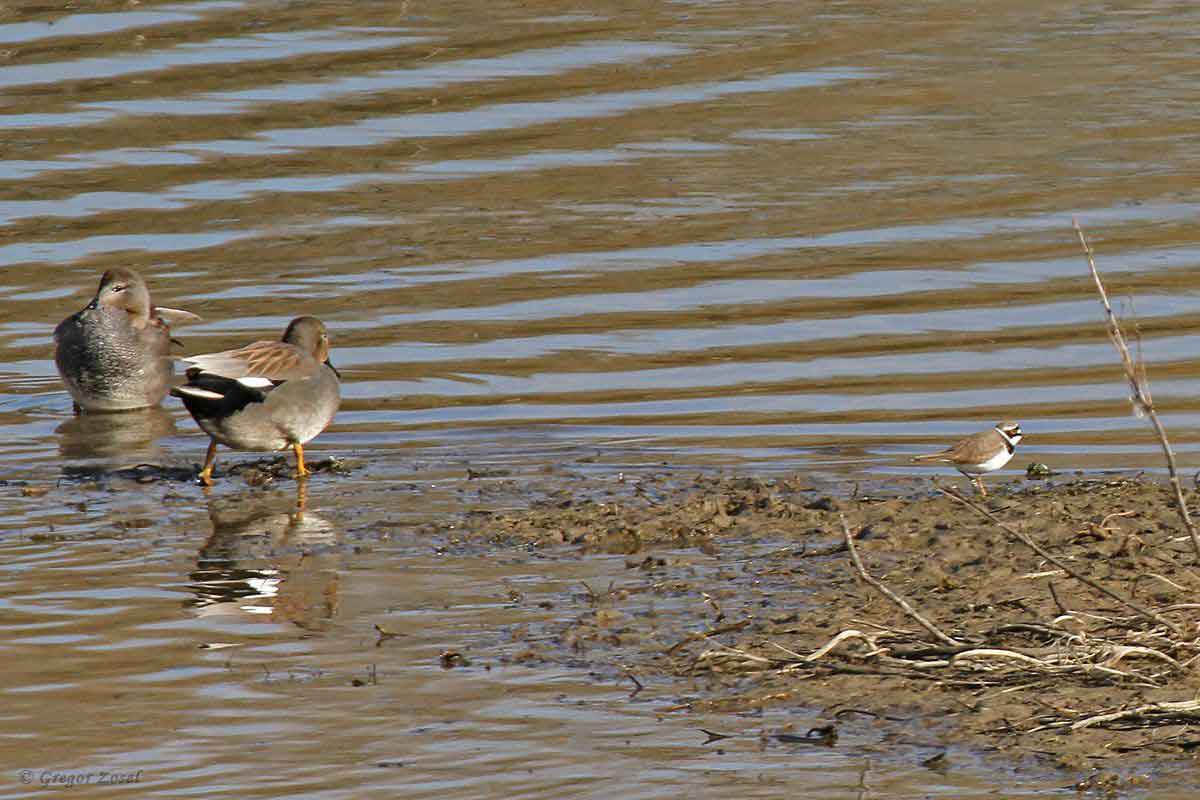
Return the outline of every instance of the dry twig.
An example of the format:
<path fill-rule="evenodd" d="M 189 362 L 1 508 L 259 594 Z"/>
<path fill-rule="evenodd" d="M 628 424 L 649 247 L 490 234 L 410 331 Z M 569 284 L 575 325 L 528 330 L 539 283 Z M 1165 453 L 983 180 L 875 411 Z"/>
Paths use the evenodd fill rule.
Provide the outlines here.
<path fill-rule="evenodd" d="M 1109 337 L 1118 353 L 1131 391 L 1131 399 L 1138 412 L 1148 417 L 1158 437 L 1166 459 L 1170 482 L 1175 494 L 1180 517 L 1190 537 L 1198 560 L 1200 560 L 1200 533 L 1191 519 L 1178 476 L 1175 456 L 1164 427 L 1159 419 L 1154 407 L 1143 365 L 1140 360 L 1136 361 L 1131 354 L 1096 267 L 1092 251 L 1077 220 L 1074 226 L 1086 256 L 1091 274 L 1104 307 Z"/>
<path fill-rule="evenodd" d="M 1086 717 L 1073 721 L 1056 721 L 1035 728 L 1033 732 L 1046 729 L 1069 728 L 1075 730 L 1122 721 L 1135 720 L 1139 723 L 1147 725 L 1179 723 L 1194 723 L 1200 720 L 1200 701 L 1190 700 L 1186 701 L 1150 703 L 1142 706 Z"/>
<path fill-rule="evenodd" d="M 1043 548 L 1027 535 L 999 519 L 987 509 L 934 481 L 935 488 L 942 493 L 960 503 L 967 506 L 991 521 L 1004 531 L 1073 578 L 1112 599 L 1141 616 L 1148 618 L 1181 636 L 1182 632 L 1179 627 L 1159 614 L 1136 603 L 1117 592 L 1089 578 Z"/>
<path fill-rule="evenodd" d="M 867 643 L 873 653 L 880 652 L 880 648 L 875 638 L 855 629 L 851 629 L 842 631 L 822 647 L 804 657 L 772 642 L 770 644 L 802 661 L 812 662 L 820 659 L 831 652 L 847 639 L 859 639 Z"/>
<path fill-rule="evenodd" d="M 747 619 L 738 622 L 714 627 L 704 631 L 690 633 L 684 638 L 667 649 L 665 653 L 669 655 L 690 643 L 728 632 L 739 631 L 751 624 L 751 620 Z"/>
<path fill-rule="evenodd" d="M 906 601 L 897 595 L 879 581 L 867 573 L 859 557 L 853 542 L 853 538 L 844 515 L 839 514 L 844 535 L 845 543 L 857 572 L 862 579 L 899 607 L 940 642 L 951 647 L 965 647 L 965 643 L 961 642 L 946 634 L 918 612 Z"/>

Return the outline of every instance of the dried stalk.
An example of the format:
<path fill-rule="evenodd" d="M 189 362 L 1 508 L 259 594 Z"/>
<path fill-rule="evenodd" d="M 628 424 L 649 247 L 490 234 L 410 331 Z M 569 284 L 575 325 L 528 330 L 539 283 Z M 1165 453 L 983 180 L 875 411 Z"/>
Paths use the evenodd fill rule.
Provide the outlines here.
<path fill-rule="evenodd" d="M 1144 725 L 1164 724 L 1169 723 L 1184 724 L 1195 723 L 1200 717 L 1200 701 L 1191 700 L 1185 701 L 1152 703 L 1137 707 L 1087 717 L 1073 721 L 1057 721 L 1039 726 L 1030 732 L 1060 728 L 1068 728 L 1075 730 L 1122 721 L 1133 720 Z"/>
<path fill-rule="evenodd" d="M 967 506 L 991 521 L 1004 531 L 1031 549 L 1041 557 L 1054 565 L 1071 577 L 1114 600 L 1139 615 L 1152 620 L 1166 627 L 1181 637 L 1183 633 L 1179 627 L 1157 613 L 1142 606 L 1080 573 L 1039 545 L 1030 537 L 1005 523 L 985 508 L 963 497 L 953 490 L 946 488 L 934 481 L 935 489 L 956 501 Z"/>
<path fill-rule="evenodd" d="M 867 573 L 857 553 L 850 530 L 844 515 L 839 514 L 846 545 L 854 565 L 859 576 L 900 608 L 940 642 L 951 647 L 965 647 L 965 643 L 959 641 L 947 635 L 931 622 L 914 609 L 907 601 L 897 595 L 879 581 Z"/>
<path fill-rule="evenodd" d="M 801 656 L 772 642 L 769 643 L 801 661 L 812 662 L 822 658 L 848 639 L 859 639 L 867 643 L 873 652 L 880 652 L 880 648 L 874 638 L 858 630 L 851 629 L 842 631 L 822 647 L 806 656 Z"/>
<path fill-rule="evenodd" d="M 1200 561 L 1200 533 L 1191 519 L 1178 476 L 1175 457 L 1164 427 L 1155 411 L 1143 365 L 1140 360 L 1136 361 L 1131 354 L 1096 267 L 1092 251 L 1077 220 L 1074 220 L 1074 226 L 1088 262 L 1090 272 L 1105 310 L 1106 323 L 1109 336 L 1120 357 L 1123 369 L 1131 390 L 1131 398 L 1138 412 L 1148 417 L 1159 439 L 1167 464 L 1170 482 L 1175 494 L 1180 517 L 1191 539 L 1196 556 Z"/>
<path fill-rule="evenodd" d="M 741 621 L 712 628 L 705 631 L 691 633 L 681 640 L 666 650 L 665 654 L 669 655 L 688 644 L 721 634 L 730 632 L 739 631 L 751 624 L 751 620 L 746 619 Z"/>

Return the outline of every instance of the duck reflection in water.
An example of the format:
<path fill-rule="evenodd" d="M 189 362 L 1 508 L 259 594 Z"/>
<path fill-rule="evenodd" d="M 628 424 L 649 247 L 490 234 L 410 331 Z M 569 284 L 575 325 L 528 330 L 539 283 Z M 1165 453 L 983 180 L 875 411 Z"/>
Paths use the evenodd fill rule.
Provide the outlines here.
<path fill-rule="evenodd" d="M 72 459 L 94 458 L 101 459 L 120 459 L 123 466 L 139 462 L 165 463 L 167 455 L 157 441 L 176 434 L 175 418 L 160 407 L 108 414 L 84 414 L 71 417 L 56 428 L 61 457 Z"/>
<path fill-rule="evenodd" d="M 228 614 L 259 617 L 273 622 L 294 624 L 306 630 L 324 629 L 336 612 L 338 591 L 338 529 L 327 519 L 307 509 L 306 482 L 300 481 L 294 498 L 280 493 L 264 497 L 259 491 L 209 500 L 209 516 L 213 531 L 198 553 L 196 569 L 190 574 L 193 597 L 189 604 L 201 615 Z"/>

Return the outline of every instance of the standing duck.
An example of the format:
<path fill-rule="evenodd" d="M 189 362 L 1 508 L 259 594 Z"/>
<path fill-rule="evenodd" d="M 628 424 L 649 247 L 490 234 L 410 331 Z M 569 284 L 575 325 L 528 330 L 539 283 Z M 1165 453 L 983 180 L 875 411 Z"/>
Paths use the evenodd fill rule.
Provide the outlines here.
<path fill-rule="evenodd" d="M 307 315 L 291 321 L 280 340 L 255 342 L 239 349 L 187 357 L 187 382 L 171 390 L 183 403 L 198 425 L 211 437 L 203 467 L 198 476 L 201 483 L 211 485 L 218 443 L 240 450 L 274 451 L 292 448 L 297 458 L 297 478 L 310 474 L 304 463 L 303 445 L 323 431 L 332 420 L 340 404 L 340 375 L 329 361 L 329 338 L 323 322 Z"/>

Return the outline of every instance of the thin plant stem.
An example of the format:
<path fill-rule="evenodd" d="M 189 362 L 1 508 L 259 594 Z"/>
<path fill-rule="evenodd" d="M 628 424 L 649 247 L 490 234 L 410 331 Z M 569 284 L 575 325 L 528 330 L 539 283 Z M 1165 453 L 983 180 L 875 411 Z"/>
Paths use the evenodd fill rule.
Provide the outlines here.
<path fill-rule="evenodd" d="M 956 501 L 967 506 L 991 521 L 1004 531 L 1031 549 L 1041 557 L 1070 576 L 1142 616 L 1162 625 L 1179 636 L 1183 634 L 1178 626 L 1154 611 L 1146 608 L 1117 592 L 1084 575 L 1042 547 L 1027 535 L 1001 520 L 985 508 L 963 497 L 955 491 L 944 487 L 935 481 L 934 484 L 938 491 Z"/>
<path fill-rule="evenodd" d="M 1170 483 L 1174 491 L 1179 515 L 1191 539 L 1197 559 L 1200 562 L 1200 534 L 1191 518 L 1178 475 L 1175 456 L 1165 429 L 1158 416 L 1154 407 L 1143 363 L 1140 357 L 1136 360 L 1132 356 L 1095 264 L 1093 253 L 1077 220 L 1073 220 L 1073 224 L 1087 259 L 1090 271 L 1105 311 L 1108 334 L 1119 356 L 1132 393 L 1130 398 L 1138 411 L 1148 417 L 1159 439 L 1167 464 Z"/>
<path fill-rule="evenodd" d="M 859 576 L 907 614 L 940 642 L 950 647 L 963 647 L 964 643 L 946 634 L 930 621 L 918 612 L 905 600 L 896 594 L 880 581 L 874 578 L 867 573 L 858 555 L 851 532 L 844 515 L 839 515 L 846 545 L 855 568 Z"/>

